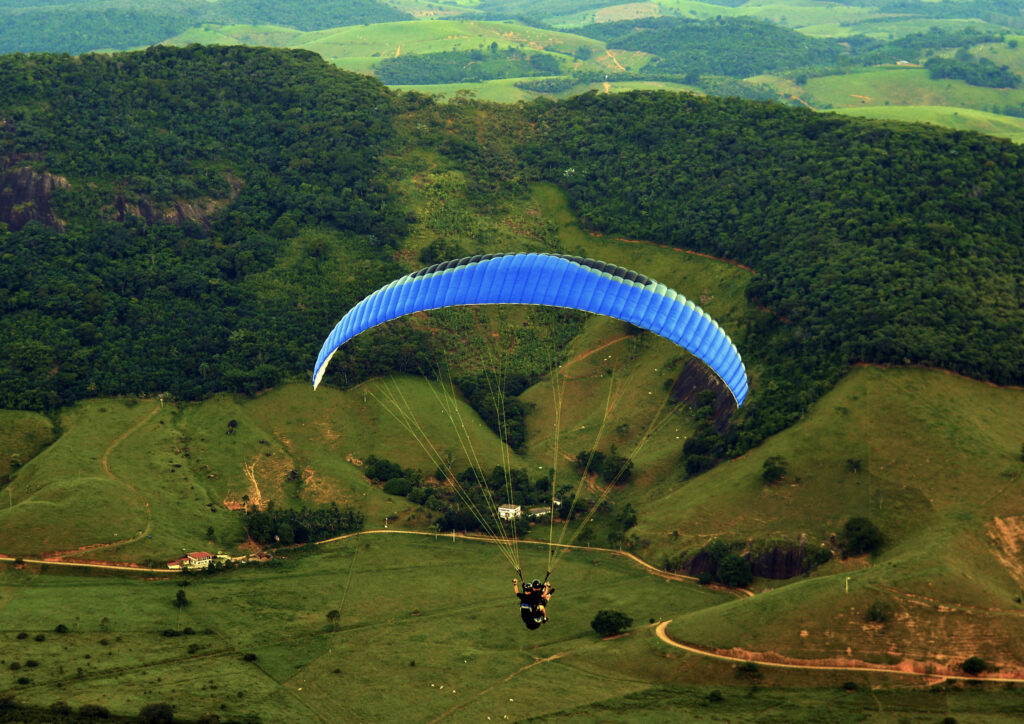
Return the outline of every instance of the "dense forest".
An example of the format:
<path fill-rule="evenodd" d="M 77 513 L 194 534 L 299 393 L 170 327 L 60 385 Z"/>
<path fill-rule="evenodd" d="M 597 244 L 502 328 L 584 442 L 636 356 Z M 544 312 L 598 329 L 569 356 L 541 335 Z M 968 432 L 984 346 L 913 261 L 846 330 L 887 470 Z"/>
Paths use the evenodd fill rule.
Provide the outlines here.
<path fill-rule="evenodd" d="M 954 58 L 931 58 L 924 64 L 932 79 L 949 78 L 961 80 L 971 85 L 995 88 L 1017 88 L 1022 80 L 1020 75 L 1010 70 L 1005 65 L 998 66 L 987 58 L 976 58 L 961 49 Z"/>
<path fill-rule="evenodd" d="M 723 440 L 707 439 L 704 454 L 736 453 L 792 423 L 855 361 L 936 365 L 1001 384 L 1024 383 L 1024 208 L 1024 162 L 1017 145 L 969 133 L 829 116 L 777 104 L 666 93 L 591 94 L 565 101 L 499 106 L 463 99 L 441 105 L 422 95 L 393 93 L 373 79 L 345 73 L 302 51 L 192 47 L 107 56 L 8 56 L 0 59 L 0 82 L 7 91 L 0 113 L 0 172 L 26 168 L 67 178 L 68 188 L 55 190 L 51 205 L 64 227 L 36 221 L 1 231 L 0 407 L 50 409 L 93 395 L 165 391 L 191 400 L 222 390 L 253 392 L 287 378 L 306 378 L 319 341 L 350 304 L 416 263 L 401 257 L 411 213 L 391 188 L 404 172 L 390 159 L 425 150 L 464 176 L 467 200 L 481 212 L 523 198 L 532 180 L 549 180 L 564 187 L 584 227 L 684 247 L 744 262 L 758 271 L 747 291 L 756 308 L 733 334 L 753 374 L 752 396 Z M 429 373 L 437 342 L 419 326 L 402 324 L 362 337 L 337 356 L 333 382 L 346 385 L 389 369 Z M 422 259 L 478 252 L 471 241 L 439 237 Z M 454 316 L 453 333 L 471 336 L 473 320 Z M 183 220 L 168 212 L 183 205 L 203 212 Z M 473 372 L 458 380 L 472 399 Z"/>
<path fill-rule="evenodd" d="M 723 17 L 702 21 L 663 17 L 589 25 L 576 32 L 603 41 L 611 48 L 645 52 L 658 56 L 658 60 L 647 69 L 654 72 L 745 77 L 775 70 L 836 63 L 842 49 L 837 41 L 813 38 L 795 31 L 752 19 Z"/>
<path fill-rule="evenodd" d="M 213 3 L 202 0 L 187 0 L 171 4 L 154 0 L 85 0 L 71 4 L 30 1 L 0 4 L 0 53 L 40 51 L 78 53 L 103 49 L 128 49 L 161 42 L 188 29 L 205 23 L 226 24 L 273 24 L 307 31 L 357 24 L 410 20 L 410 15 L 375 0 L 225 0 Z"/>

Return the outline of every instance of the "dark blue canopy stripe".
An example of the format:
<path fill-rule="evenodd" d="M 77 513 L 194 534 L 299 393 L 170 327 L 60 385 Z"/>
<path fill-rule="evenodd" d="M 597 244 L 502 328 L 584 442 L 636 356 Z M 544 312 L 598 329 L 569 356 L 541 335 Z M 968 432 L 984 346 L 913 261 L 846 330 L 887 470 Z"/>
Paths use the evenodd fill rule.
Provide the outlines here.
<path fill-rule="evenodd" d="M 741 406 L 749 388 L 745 369 L 735 345 L 715 321 L 686 298 L 654 280 L 624 268 L 585 258 L 546 254 L 522 253 L 474 256 L 434 265 L 397 279 L 359 302 L 343 317 L 325 341 L 316 362 L 313 379 L 314 388 L 320 384 L 331 356 L 339 347 L 353 337 L 377 325 L 411 313 L 452 306 L 486 304 L 529 304 L 570 308 L 613 317 L 658 334 L 691 352 L 709 366 L 724 382 Z"/>

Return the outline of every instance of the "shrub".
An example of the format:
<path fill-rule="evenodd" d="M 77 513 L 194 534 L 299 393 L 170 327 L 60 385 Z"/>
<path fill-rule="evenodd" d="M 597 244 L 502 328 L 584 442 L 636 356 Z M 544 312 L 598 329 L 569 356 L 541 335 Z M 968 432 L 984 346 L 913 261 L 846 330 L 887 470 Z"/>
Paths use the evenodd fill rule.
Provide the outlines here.
<path fill-rule="evenodd" d="M 964 661 L 961 665 L 962 670 L 967 674 L 974 675 L 982 673 L 989 668 L 988 663 L 983 659 L 977 656 L 972 656 Z"/>
<path fill-rule="evenodd" d="M 34 638 L 35 641 L 40 642 L 45 641 L 45 635 L 41 633 L 38 633 Z"/>
<path fill-rule="evenodd" d="M 721 702 L 724 698 L 722 694 L 719 690 L 713 690 L 708 694 L 707 698 L 709 702 Z"/>
<path fill-rule="evenodd" d="M 881 602 L 875 602 L 867 609 L 866 618 L 867 622 L 882 623 L 886 623 L 891 617 L 892 613 L 892 609 L 889 604 Z"/>
<path fill-rule="evenodd" d="M 67 626 L 63 624 L 58 624 L 55 628 L 56 633 L 64 634 L 70 632 Z"/>
<path fill-rule="evenodd" d="M 17 679 L 17 683 L 20 685 L 27 685 L 31 683 L 31 679 L 27 677 L 23 676 Z"/>
<path fill-rule="evenodd" d="M 884 543 L 884 537 L 879 529 L 868 518 L 856 517 L 848 520 L 844 526 L 842 536 L 842 544 L 845 553 L 856 555 L 864 553 L 874 553 Z"/>
<path fill-rule="evenodd" d="M 762 482 L 767 485 L 773 484 L 779 481 L 787 475 L 787 464 L 784 458 L 780 456 L 773 456 L 766 459 L 763 464 L 762 471 Z"/>
<path fill-rule="evenodd" d="M 822 545 L 810 552 L 805 559 L 805 564 L 808 571 L 813 570 L 830 561 L 833 557 L 832 550 L 826 546 Z"/>
<path fill-rule="evenodd" d="M 735 588 L 749 585 L 753 579 L 749 560 L 734 553 L 729 553 L 719 564 L 717 575 L 720 581 L 727 586 Z"/>
<path fill-rule="evenodd" d="M 139 720 L 148 724 L 171 724 L 174 720 L 173 708 L 168 703 L 156 703 L 144 706 L 140 711 L 139 716 Z"/>
<path fill-rule="evenodd" d="M 698 583 L 705 586 L 711 584 L 714 580 L 713 576 L 709 571 L 705 571 L 700 573 L 698 577 Z"/>
<path fill-rule="evenodd" d="M 756 663 L 752 661 L 747 661 L 737 667 L 737 671 L 739 674 L 755 678 L 760 677 L 761 673 Z"/>
<path fill-rule="evenodd" d="M 30 659 L 25 662 L 25 667 L 30 668 L 34 668 L 39 666 L 39 662 L 35 660 Z"/>
<path fill-rule="evenodd" d="M 256 654 L 252 653 L 247 653 L 243 655 L 243 660 L 249 662 L 255 661 L 257 658 Z"/>
<path fill-rule="evenodd" d="M 89 704 L 81 707 L 78 712 L 79 718 L 87 720 L 90 719 L 106 719 L 110 717 L 110 713 L 109 710 L 102 706 Z"/>
<path fill-rule="evenodd" d="M 383 490 L 386 494 L 405 497 L 412 490 L 412 484 L 406 477 L 395 477 L 386 481 L 383 486 Z"/>
<path fill-rule="evenodd" d="M 848 681 L 842 684 L 841 688 L 846 691 L 855 691 L 858 689 L 858 685 L 854 682 Z"/>
<path fill-rule="evenodd" d="M 632 623 L 632 619 L 621 612 L 609 610 L 600 610 L 592 621 L 591 626 L 597 634 L 603 637 L 619 634 L 626 630 Z"/>
<path fill-rule="evenodd" d="M 19 632 L 21 633 L 17 634 L 16 638 L 20 640 L 27 638 L 28 634 L 25 632 Z"/>

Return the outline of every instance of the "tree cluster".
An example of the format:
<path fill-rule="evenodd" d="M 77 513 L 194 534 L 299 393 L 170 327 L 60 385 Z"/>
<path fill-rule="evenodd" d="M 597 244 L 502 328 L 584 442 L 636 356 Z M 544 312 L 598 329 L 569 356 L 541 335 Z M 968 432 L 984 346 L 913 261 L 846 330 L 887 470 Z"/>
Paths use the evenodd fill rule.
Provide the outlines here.
<path fill-rule="evenodd" d="M 514 48 L 498 49 L 492 45 L 492 50 L 448 51 L 424 54 L 408 54 L 382 60 L 374 68 L 375 75 L 388 85 L 419 84 L 434 84 L 480 82 L 495 79 L 558 75 L 562 70 L 557 58 L 549 53 L 529 52 Z"/>
<path fill-rule="evenodd" d="M 277 508 L 271 503 L 266 510 L 248 510 L 243 515 L 243 524 L 248 535 L 257 542 L 263 545 L 286 545 L 310 543 L 361 530 L 364 523 L 364 513 L 348 508 L 340 508 L 333 502 L 328 505 L 316 508 L 302 507 L 298 509 Z"/>
<path fill-rule="evenodd" d="M 1023 80 L 1019 74 L 1009 69 L 1006 65 L 998 66 L 988 58 L 976 58 L 962 49 L 954 58 L 932 57 L 924 63 L 932 79 L 948 78 L 962 80 L 970 85 L 995 88 L 1018 88 Z"/>

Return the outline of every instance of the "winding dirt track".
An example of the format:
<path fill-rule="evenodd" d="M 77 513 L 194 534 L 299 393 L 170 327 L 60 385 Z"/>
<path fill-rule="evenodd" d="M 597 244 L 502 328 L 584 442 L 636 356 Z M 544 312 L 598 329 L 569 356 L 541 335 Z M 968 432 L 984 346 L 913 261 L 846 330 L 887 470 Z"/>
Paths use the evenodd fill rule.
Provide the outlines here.
<path fill-rule="evenodd" d="M 749 656 L 745 657 L 729 655 L 677 641 L 669 636 L 665 630 L 671 622 L 671 618 L 656 625 L 655 633 L 662 642 L 690 653 L 728 662 L 745 664 L 753 662 L 760 666 L 800 670 L 829 671 L 841 671 L 891 674 L 923 678 L 930 683 L 937 683 L 950 679 L 969 681 L 986 681 L 1000 683 L 1019 683 L 1024 680 L 1024 676 L 988 676 L 984 675 L 970 676 L 941 673 L 932 673 L 909 670 L 901 668 L 897 665 L 888 666 L 871 664 L 864 662 L 854 665 L 805 664 L 767 660 L 757 652 L 749 652 Z"/>

